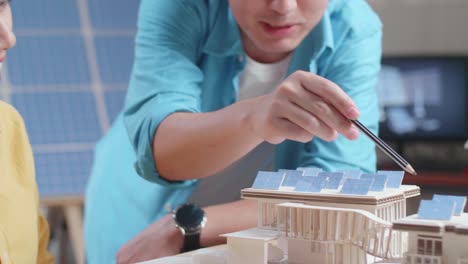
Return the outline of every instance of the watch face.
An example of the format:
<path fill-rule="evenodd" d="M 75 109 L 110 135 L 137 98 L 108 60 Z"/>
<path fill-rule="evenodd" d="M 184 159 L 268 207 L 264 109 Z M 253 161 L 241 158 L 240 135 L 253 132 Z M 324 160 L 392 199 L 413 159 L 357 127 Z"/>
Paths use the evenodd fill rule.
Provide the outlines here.
<path fill-rule="evenodd" d="M 199 207 L 192 204 L 186 204 L 188 205 L 184 205 L 177 209 L 175 216 L 175 219 L 178 225 L 185 228 L 195 228 L 199 226 L 202 222 L 204 217 L 204 211 Z"/>

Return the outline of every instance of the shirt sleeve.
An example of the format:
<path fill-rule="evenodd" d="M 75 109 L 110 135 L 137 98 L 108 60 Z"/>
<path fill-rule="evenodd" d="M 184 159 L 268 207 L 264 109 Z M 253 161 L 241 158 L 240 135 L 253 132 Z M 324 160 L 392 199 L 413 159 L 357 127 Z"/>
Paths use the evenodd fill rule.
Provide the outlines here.
<path fill-rule="evenodd" d="M 140 5 L 138 29 L 136 40 L 135 59 L 124 110 L 124 121 L 128 134 L 137 156 L 135 167 L 138 174 L 148 180 L 167 186 L 187 186 L 194 181 L 170 182 L 161 178 L 155 165 L 152 147 L 153 138 L 160 123 L 169 115 L 175 112 L 200 112 L 201 83 L 203 79 L 203 73 L 197 65 L 201 48 L 204 20 L 207 15 L 202 1 L 173 0 L 167 1 L 143 0 Z"/>
<path fill-rule="evenodd" d="M 382 29 L 379 19 L 375 19 L 367 22 L 374 23 L 373 30 L 349 31 L 344 40 L 336 49 L 332 55 L 322 74 L 326 78 L 336 83 L 351 97 L 358 107 L 360 114 L 359 120 L 374 133 L 378 134 L 378 100 L 375 88 L 380 68 L 382 48 Z M 334 142 L 327 142 L 317 138 L 308 143 L 301 159 L 301 166 L 316 166 L 331 171 L 338 169 L 357 168 L 367 172 L 375 172 L 376 166 L 376 159 L 375 144 L 362 133 L 357 140 L 351 141 L 340 135 Z"/>

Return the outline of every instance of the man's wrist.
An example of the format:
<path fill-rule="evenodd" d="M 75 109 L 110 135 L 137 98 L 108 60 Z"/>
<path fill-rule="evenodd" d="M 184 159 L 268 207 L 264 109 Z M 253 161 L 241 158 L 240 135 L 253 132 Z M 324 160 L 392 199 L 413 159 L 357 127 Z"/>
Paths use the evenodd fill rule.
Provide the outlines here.
<path fill-rule="evenodd" d="M 180 233 L 183 237 L 183 245 L 181 248 L 181 252 L 191 251 L 200 248 L 200 242 L 201 232 L 207 221 L 204 210 L 203 209 L 193 204 L 183 204 L 173 211 L 172 215 L 174 222 Z"/>

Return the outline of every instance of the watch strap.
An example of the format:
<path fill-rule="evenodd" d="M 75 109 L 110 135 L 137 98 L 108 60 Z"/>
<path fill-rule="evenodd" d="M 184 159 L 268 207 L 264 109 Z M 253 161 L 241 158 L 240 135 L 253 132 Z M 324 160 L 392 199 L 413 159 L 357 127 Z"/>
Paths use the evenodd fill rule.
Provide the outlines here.
<path fill-rule="evenodd" d="M 196 234 L 191 234 L 187 235 L 187 233 L 184 237 L 184 244 L 182 250 L 182 252 L 186 252 L 195 250 L 200 248 L 200 233 L 194 233 Z"/>

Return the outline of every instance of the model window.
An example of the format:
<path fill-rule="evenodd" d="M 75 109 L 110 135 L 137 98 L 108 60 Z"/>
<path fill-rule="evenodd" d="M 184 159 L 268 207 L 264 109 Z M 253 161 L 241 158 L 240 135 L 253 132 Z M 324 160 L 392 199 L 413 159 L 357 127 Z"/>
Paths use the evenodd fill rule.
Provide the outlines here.
<path fill-rule="evenodd" d="M 418 254 L 423 255 L 433 256 L 433 255 L 437 256 L 441 256 L 442 254 L 442 241 L 438 239 L 424 238 L 419 238 L 417 244 L 417 250 Z"/>
<path fill-rule="evenodd" d="M 434 255 L 438 256 L 442 256 L 442 241 L 438 240 L 436 241 L 435 242 L 435 250 Z"/>
<path fill-rule="evenodd" d="M 418 248 L 418 254 L 424 254 L 425 250 L 425 240 L 421 239 L 418 239 L 418 245 L 417 250 Z"/>

